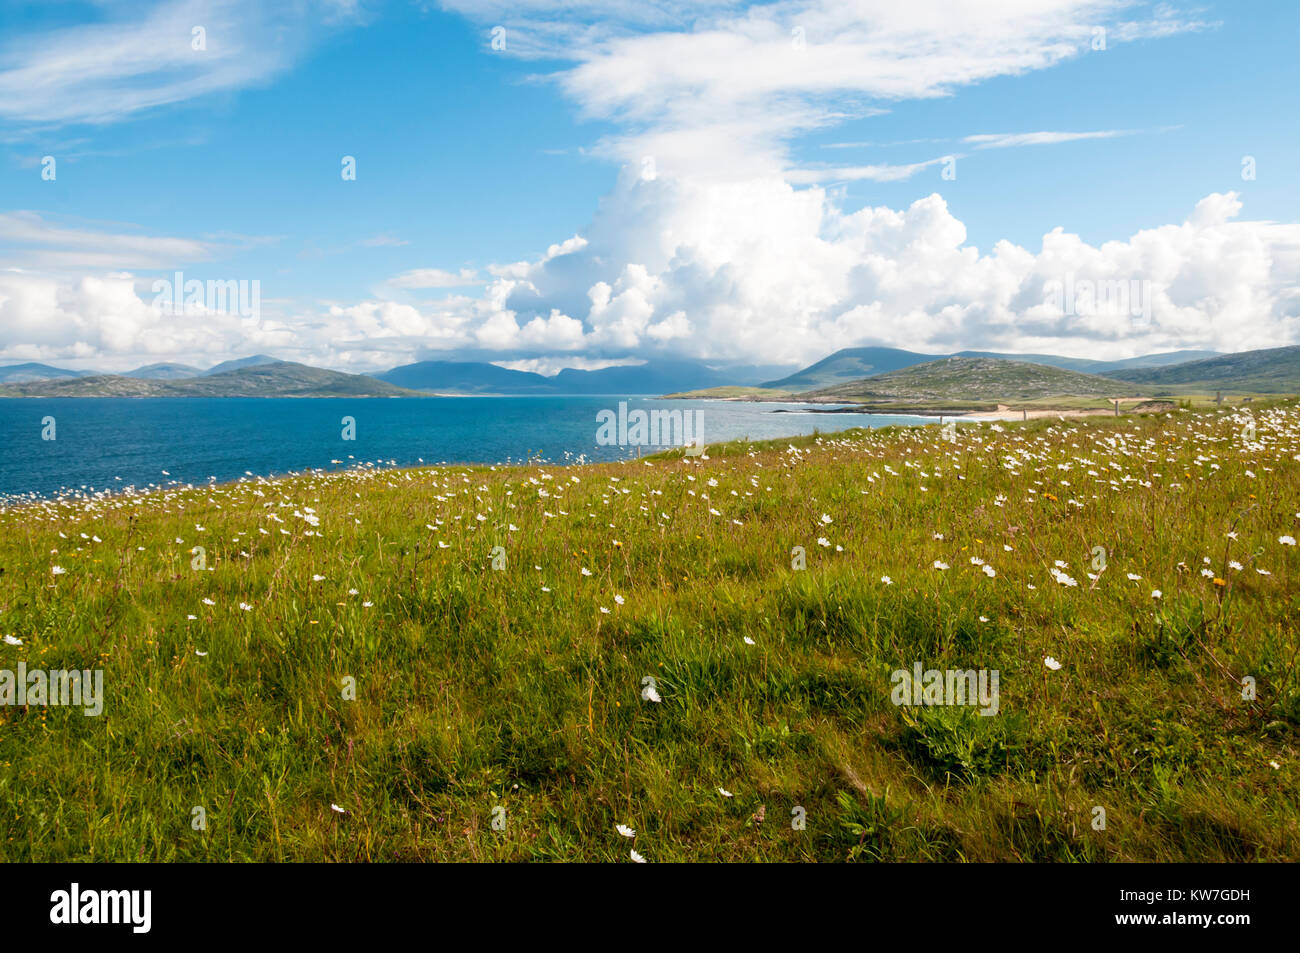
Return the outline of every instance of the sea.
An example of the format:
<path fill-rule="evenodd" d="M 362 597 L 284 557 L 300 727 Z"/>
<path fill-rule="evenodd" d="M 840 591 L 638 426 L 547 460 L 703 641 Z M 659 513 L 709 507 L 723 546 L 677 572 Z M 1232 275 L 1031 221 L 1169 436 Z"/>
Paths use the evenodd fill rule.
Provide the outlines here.
<path fill-rule="evenodd" d="M 269 476 L 358 465 L 501 464 L 537 462 L 553 465 L 626 459 L 660 451 L 662 446 L 609 445 L 598 441 L 601 413 L 633 415 L 636 410 L 694 412 L 706 445 L 744 438 L 759 440 L 866 427 L 922 424 L 937 418 L 856 413 L 812 413 L 808 405 L 707 400 L 671 400 L 622 396 L 362 398 L 0 398 L 0 499 L 87 493 L 236 480 L 246 476 Z"/>

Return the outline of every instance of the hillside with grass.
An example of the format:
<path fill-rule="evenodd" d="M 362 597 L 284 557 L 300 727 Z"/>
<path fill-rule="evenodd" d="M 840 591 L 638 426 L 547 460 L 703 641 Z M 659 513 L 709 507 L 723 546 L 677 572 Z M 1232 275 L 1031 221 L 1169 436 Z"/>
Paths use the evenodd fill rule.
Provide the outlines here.
<path fill-rule="evenodd" d="M 939 401 L 1025 401 L 1059 396 L 1082 397 L 1130 397 L 1138 388 L 1107 378 L 1045 365 L 991 358 L 971 358 L 953 357 L 916 365 L 873 377 L 804 393 L 801 398 L 810 401 L 864 401 L 878 404 L 893 402 L 905 404 Z"/>
<path fill-rule="evenodd" d="M 44 381 L 0 386 L 0 396 L 21 397 L 365 397 L 414 396 L 415 392 L 370 377 L 327 370 L 291 362 L 271 362 L 186 379 L 148 378 L 108 375 Z"/>
<path fill-rule="evenodd" d="M 674 393 L 663 395 L 664 399 L 702 399 L 725 400 L 751 400 L 755 399 L 772 400 L 802 400 L 802 397 L 793 392 L 781 391 L 763 387 L 749 386 L 722 386 L 717 387 Z"/>
<path fill-rule="evenodd" d="M 1127 359 L 1108 361 L 1043 354 L 1021 354 L 979 351 L 964 351 L 946 355 L 924 354 L 890 347 L 858 347 L 842 349 L 815 363 L 781 379 L 760 385 L 764 388 L 800 392 L 815 391 L 951 357 L 964 358 L 983 358 L 1042 365 L 1094 375 L 1135 368 L 1171 365 L 1218 355 L 1210 351 L 1187 350 L 1149 354 Z"/>
<path fill-rule="evenodd" d="M 763 389 L 793 392 L 806 392 L 845 383 L 934 360 L 939 355 L 928 355 L 890 347 L 860 347 L 842 349 L 815 363 L 783 378 L 762 384 Z"/>
<path fill-rule="evenodd" d="M 1300 394 L 1300 345 L 1244 352 L 1158 368 L 1147 368 L 1107 372 L 1107 376 L 1137 384 L 1158 395 L 1199 391 L 1205 392 L 1224 391 L 1231 393 L 1286 394 Z"/>
<path fill-rule="evenodd" d="M 1300 555 L 1300 411 L 1293 401 L 1240 418 L 1226 411 L 891 429 L 711 447 L 708 455 L 586 466 L 358 468 L 200 488 L 63 498 L 0 508 L 0 668 L 102 669 L 103 714 L 36 704 L 0 707 L 0 861 L 527 861 L 880 861 L 1284 861 L 1300 857 Z M 999 674 L 998 706 L 898 704 L 895 674 L 915 668 Z"/>

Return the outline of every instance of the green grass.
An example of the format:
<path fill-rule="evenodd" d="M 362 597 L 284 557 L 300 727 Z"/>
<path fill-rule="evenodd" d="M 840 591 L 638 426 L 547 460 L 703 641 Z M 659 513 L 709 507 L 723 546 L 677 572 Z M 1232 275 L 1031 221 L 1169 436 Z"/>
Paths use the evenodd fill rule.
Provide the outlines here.
<path fill-rule="evenodd" d="M 736 399 L 759 398 L 770 400 L 790 400 L 797 401 L 801 399 L 796 392 L 753 386 L 727 385 L 664 395 L 665 399 Z"/>
<path fill-rule="evenodd" d="M 1228 410 L 960 426 L 952 443 L 935 425 L 712 447 L 706 460 L 658 459 L 583 467 L 364 469 L 126 497 L 39 503 L 0 510 L 0 636 L 0 667 L 103 668 L 106 702 L 99 718 L 58 707 L 0 707 L 0 860 L 628 860 L 633 847 L 648 860 L 936 861 L 1277 860 L 1300 857 L 1298 550 L 1278 541 L 1300 530 L 1300 409 L 1291 402 L 1256 410 L 1253 442 Z M 927 667 L 999 670 L 1000 713 L 892 705 L 890 673 L 919 661 Z M 1256 678 L 1258 698 L 1242 700 L 1241 676 Z M 806 548 L 806 570 L 791 568 L 793 547 Z M 1091 828 L 1094 807 L 1105 808 L 1106 830 Z M 194 807 L 206 810 L 206 830 L 191 828 Z M 506 569 L 492 569 L 493 547 L 505 548 Z M 505 830 L 491 827 L 494 807 L 506 809 Z M 640 698 L 649 675 L 662 702 Z M 1095 546 L 1106 549 L 1105 570 L 1092 569 Z M 1056 559 L 1077 587 L 1052 579 Z M 356 700 L 343 698 L 344 678 L 356 679 Z M 199 545 L 211 570 L 191 568 Z"/>

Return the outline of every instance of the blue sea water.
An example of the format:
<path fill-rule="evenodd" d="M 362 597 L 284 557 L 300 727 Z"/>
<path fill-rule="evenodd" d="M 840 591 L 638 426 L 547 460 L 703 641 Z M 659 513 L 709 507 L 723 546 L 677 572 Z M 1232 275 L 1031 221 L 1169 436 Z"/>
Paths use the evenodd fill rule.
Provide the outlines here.
<path fill-rule="evenodd" d="M 260 476 L 368 462 L 403 465 L 442 463 L 503 463 L 539 459 L 555 464 L 572 462 L 581 455 L 588 461 L 609 461 L 638 455 L 635 447 L 597 446 L 597 414 L 627 400 L 628 410 L 700 410 L 706 444 L 741 438 L 764 439 L 852 428 L 923 423 L 934 418 L 856 414 L 775 413 L 806 409 L 803 405 L 599 396 L 576 397 L 485 397 L 264 399 L 248 398 L 0 398 L 0 496 L 27 494 L 51 495 L 65 490 L 97 491 L 170 484 L 233 480 L 250 473 Z M 343 440 L 343 417 L 355 418 L 355 440 Z M 42 439 L 44 418 L 54 417 L 54 440 Z"/>

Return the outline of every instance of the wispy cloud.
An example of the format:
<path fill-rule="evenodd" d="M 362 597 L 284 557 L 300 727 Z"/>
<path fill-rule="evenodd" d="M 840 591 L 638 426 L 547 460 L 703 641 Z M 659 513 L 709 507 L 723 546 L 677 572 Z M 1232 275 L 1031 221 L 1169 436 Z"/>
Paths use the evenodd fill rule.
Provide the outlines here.
<path fill-rule="evenodd" d="M 264 83 L 291 65 L 324 29 L 356 18 L 356 6 L 343 0 L 312 0 L 284 5 L 260 3 L 256 0 L 175 0 L 146 6 L 142 14 L 140 5 L 102 6 L 112 19 L 48 31 L 37 35 L 13 35 L 0 45 L 0 119 L 32 124 L 109 123 L 152 109 Z"/>
<path fill-rule="evenodd" d="M 788 144 L 804 133 L 870 114 L 898 101 L 950 96 L 955 90 L 991 79 L 1045 69 L 1090 52 L 1096 26 L 1108 24 L 1111 44 L 1206 28 L 1161 4 L 1146 19 L 1119 20 L 1134 4 L 1129 0 L 1021 0 L 992 4 L 913 0 L 907 4 L 829 0 L 788 0 L 750 5 L 724 0 L 689 4 L 675 0 L 559 0 L 442 0 L 443 7 L 461 12 L 489 31 L 496 25 L 505 28 L 506 54 L 574 64 L 549 74 L 588 117 L 619 123 L 623 130 L 606 137 L 596 147 L 597 154 L 632 164 L 654 155 L 661 172 L 695 174 L 724 168 L 739 176 L 782 172 Z"/>
<path fill-rule="evenodd" d="M 456 273 L 434 268 L 423 268 L 404 272 L 389 280 L 388 284 L 393 287 L 404 289 L 441 289 L 461 287 L 484 283 L 475 270 L 463 269 Z"/>
<path fill-rule="evenodd" d="M 1106 139 L 1135 134 L 1131 131 L 1123 130 L 1103 130 L 1082 132 L 1047 131 L 1007 134 L 980 134 L 967 136 L 962 141 L 979 149 L 1002 148 L 1036 145 L 1056 144 L 1084 140 Z"/>
<path fill-rule="evenodd" d="M 209 259 L 224 249 L 219 243 L 185 238 L 145 235 L 137 232 L 100 230 L 56 224 L 31 211 L 0 213 L 0 253 L 11 267 L 38 267 L 50 270 L 159 269 L 170 268 L 180 263 Z"/>
<path fill-rule="evenodd" d="M 828 182 L 866 181 L 885 182 L 896 182 L 908 180 L 925 169 L 952 159 L 961 158 L 957 155 L 949 157 L 939 157 L 920 162 L 905 164 L 888 164 L 815 168 L 810 167 L 788 170 L 785 174 L 786 180 L 798 185 Z"/>

